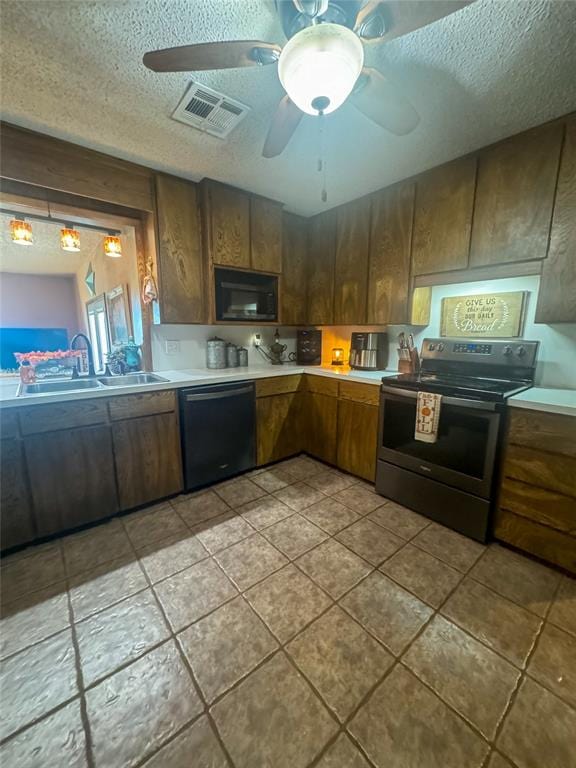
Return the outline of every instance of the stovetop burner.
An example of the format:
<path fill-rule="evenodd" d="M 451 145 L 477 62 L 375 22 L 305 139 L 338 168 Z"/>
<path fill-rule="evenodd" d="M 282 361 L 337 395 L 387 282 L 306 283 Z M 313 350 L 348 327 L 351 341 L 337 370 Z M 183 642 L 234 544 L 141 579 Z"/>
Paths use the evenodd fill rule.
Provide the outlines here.
<path fill-rule="evenodd" d="M 383 379 L 383 384 L 400 389 L 426 391 L 458 397 L 464 397 L 494 401 L 502 401 L 529 388 L 533 385 L 539 343 L 530 341 L 476 341 L 472 339 L 430 339 L 423 340 L 421 355 L 421 371 L 417 374 L 401 374 Z"/>

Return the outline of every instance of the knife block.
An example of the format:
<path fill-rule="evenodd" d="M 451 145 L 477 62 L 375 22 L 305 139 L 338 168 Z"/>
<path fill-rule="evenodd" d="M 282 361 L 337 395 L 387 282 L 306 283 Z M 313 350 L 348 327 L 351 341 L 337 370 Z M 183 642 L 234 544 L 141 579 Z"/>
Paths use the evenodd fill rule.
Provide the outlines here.
<path fill-rule="evenodd" d="M 398 350 L 399 355 L 400 358 L 398 362 L 398 371 L 401 373 L 409 373 L 411 374 L 418 373 L 420 369 L 420 364 L 418 352 L 416 348 L 409 351 L 409 359 L 405 359 L 400 356 L 401 351 L 403 353 L 408 350 Z"/>

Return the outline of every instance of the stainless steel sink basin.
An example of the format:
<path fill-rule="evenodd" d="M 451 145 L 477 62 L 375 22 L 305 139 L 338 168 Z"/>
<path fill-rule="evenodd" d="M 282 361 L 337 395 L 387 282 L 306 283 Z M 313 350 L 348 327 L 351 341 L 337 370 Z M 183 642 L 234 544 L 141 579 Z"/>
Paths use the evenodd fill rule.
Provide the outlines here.
<path fill-rule="evenodd" d="M 167 382 L 168 380 L 155 374 L 149 373 L 135 373 L 109 377 L 99 379 L 100 383 L 106 386 L 129 386 Z"/>
<path fill-rule="evenodd" d="M 101 389 L 102 385 L 95 379 L 75 379 L 77 380 L 53 381 L 45 381 L 28 384 L 21 384 L 19 394 L 21 396 L 50 393 L 70 392 L 97 389 Z"/>

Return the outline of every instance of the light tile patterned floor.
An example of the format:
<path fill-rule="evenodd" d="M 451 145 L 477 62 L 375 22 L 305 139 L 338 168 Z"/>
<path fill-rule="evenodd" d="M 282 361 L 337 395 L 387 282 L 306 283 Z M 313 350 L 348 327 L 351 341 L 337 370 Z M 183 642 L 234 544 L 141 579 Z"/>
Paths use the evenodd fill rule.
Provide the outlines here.
<path fill-rule="evenodd" d="M 13 555 L 2 562 L 0 765 L 10 768 L 308 768 L 576 768 L 576 581 L 494 544 L 486 548 L 373 493 L 369 485 L 303 456 L 199 493 L 185 495 L 72 536 Z"/>

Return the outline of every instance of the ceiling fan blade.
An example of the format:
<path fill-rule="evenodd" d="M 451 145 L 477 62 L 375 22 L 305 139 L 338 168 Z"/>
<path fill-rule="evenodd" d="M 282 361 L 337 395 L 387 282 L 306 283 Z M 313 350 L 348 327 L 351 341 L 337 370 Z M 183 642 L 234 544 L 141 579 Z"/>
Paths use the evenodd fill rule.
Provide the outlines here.
<path fill-rule="evenodd" d="M 280 102 L 274 115 L 272 121 L 264 146 L 262 154 L 264 158 L 271 158 L 281 154 L 289 142 L 299 123 L 303 115 L 300 109 L 286 95 Z"/>
<path fill-rule="evenodd" d="M 418 113 L 410 102 L 403 96 L 398 87 L 390 82 L 377 70 L 370 68 L 364 67 L 358 81 L 358 84 L 349 99 L 356 108 L 380 126 L 397 135 L 406 135 L 416 128 L 420 120 Z"/>
<path fill-rule="evenodd" d="M 358 13 L 354 29 L 363 40 L 370 40 L 387 41 L 404 35 L 434 22 L 470 4 L 475 0 L 369 0 Z"/>
<path fill-rule="evenodd" d="M 214 70 L 263 65 L 274 63 L 278 60 L 282 48 L 275 44 L 257 41 L 231 41 L 194 44 L 159 50 L 145 53 L 142 61 L 146 67 L 157 72 L 168 72 Z"/>

